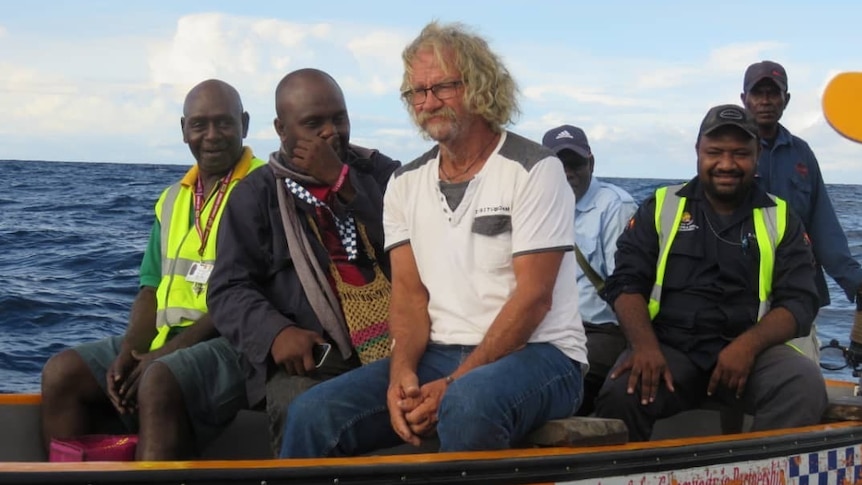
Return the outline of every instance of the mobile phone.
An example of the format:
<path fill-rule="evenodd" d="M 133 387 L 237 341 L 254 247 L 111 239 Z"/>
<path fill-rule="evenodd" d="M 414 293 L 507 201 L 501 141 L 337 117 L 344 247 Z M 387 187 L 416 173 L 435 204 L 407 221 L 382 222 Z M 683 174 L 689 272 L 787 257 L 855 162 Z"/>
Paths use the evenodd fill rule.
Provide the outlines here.
<path fill-rule="evenodd" d="M 315 368 L 319 368 L 324 362 L 327 357 L 331 351 L 332 345 L 328 343 L 324 343 L 322 344 L 315 344 L 313 347 L 313 356 Z"/>

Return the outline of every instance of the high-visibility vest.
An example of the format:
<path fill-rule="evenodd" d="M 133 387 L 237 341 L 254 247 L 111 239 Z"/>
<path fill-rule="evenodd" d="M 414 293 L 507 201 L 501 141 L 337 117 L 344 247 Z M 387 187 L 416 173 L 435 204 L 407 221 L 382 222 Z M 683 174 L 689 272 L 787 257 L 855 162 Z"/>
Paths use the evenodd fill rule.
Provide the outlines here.
<path fill-rule="evenodd" d="M 787 205 L 784 200 L 768 193 L 775 206 L 753 209 L 753 219 L 756 239 L 760 255 L 758 286 L 759 307 L 757 319 L 758 321 L 770 310 L 774 266 L 776 249 L 784 237 L 787 219 Z M 685 184 L 660 188 L 656 192 L 655 225 L 659 240 L 659 253 L 655 281 L 650 296 L 648 307 L 651 320 L 659 313 L 663 281 L 670 249 L 677 233 L 684 213 L 686 198 L 675 194 Z"/>
<path fill-rule="evenodd" d="M 157 291 L 156 335 L 150 345 L 150 352 L 164 346 L 168 338 L 171 328 L 189 326 L 207 313 L 206 294 L 206 285 L 196 285 L 186 279 L 193 264 L 214 264 L 216 255 L 216 241 L 220 220 L 230 194 L 241 179 L 248 173 L 264 165 L 264 161 L 253 157 L 250 149 L 246 148 L 242 158 L 235 168 L 212 224 L 203 254 L 199 253 L 201 238 L 190 216 L 194 206 L 194 187 L 178 182 L 164 190 L 155 206 L 155 212 L 161 228 L 160 238 L 161 254 L 161 278 Z M 201 212 L 200 218 L 202 226 L 209 219 L 216 197 L 209 197 Z"/>

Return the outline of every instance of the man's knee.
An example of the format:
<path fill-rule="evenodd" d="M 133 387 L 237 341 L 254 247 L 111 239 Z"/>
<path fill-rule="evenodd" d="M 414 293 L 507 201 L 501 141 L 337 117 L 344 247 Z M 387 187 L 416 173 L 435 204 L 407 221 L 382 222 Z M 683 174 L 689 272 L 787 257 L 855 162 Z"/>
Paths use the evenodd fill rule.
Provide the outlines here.
<path fill-rule="evenodd" d="M 43 400 L 49 400 L 58 397 L 76 394 L 84 394 L 102 392 L 89 368 L 79 354 L 73 350 L 68 349 L 53 356 L 47 361 L 42 371 L 41 382 L 42 396 Z"/>
<path fill-rule="evenodd" d="M 442 449 L 449 451 L 504 448 L 510 446 L 511 436 L 510 426 L 505 425 L 506 413 L 502 406 L 502 400 L 489 397 L 486 392 L 455 382 L 450 387 L 444 395 L 437 411 L 439 418 L 437 430 Z"/>
<path fill-rule="evenodd" d="M 785 369 L 788 374 L 788 378 L 785 384 L 775 391 L 786 395 L 791 394 L 806 402 L 808 407 L 813 411 L 820 409 L 820 414 L 825 411 L 828 401 L 826 389 L 826 385 L 818 365 L 807 357 L 798 357 L 792 364 Z"/>
<path fill-rule="evenodd" d="M 174 410 L 183 405 L 183 397 L 179 383 L 169 366 L 162 362 L 155 361 L 148 366 L 140 377 L 141 381 L 139 385 L 137 399 L 143 415 L 144 411 L 157 412 L 161 410 Z"/>
<path fill-rule="evenodd" d="M 308 425 L 312 425 L 322 413 L 326 413 L 331 407 L 331 400 L 327 399 L 323 396 L 318 396 L 318 391 L 325 390 L 319 386 L 315 385 L 299 393 L 294 394 L 292 399 L 276 403 L 282 414 L 282 421 L 289 420 L 296 424 Z"/>
<path fill-rule="evenodd" d="M 606 378 L 599 390 L 595 398 L 595 412 L 597 416 L 608 417 L 616 416 L 620 415 L 621 410 L 637 405 L 637 398 L 633 395 L 628 393 L 628 373 L 616 377 L 616 379 Z"/>
<path fill-rule="evenodd" d="M 826 389 L 822 374 L 818 365 L 809 358 L 803 355 L 787 346 L 781 346 L 770 350 L 770 355 L 763 355 L 758 358 L 771 359 L 766 361 L 768 365 L 760 367 L 755 370 L 756 374 L 750 378 L 760 386 L 766 386 L 771 387 L 773 393 L 789 393 L 795 395 L 811 394 L 820 395 L 814 390 L 822 390 L 822 394 L 825 396 Z"/>
<path fill-rule="evenodd" d="M 503 407 L 504 400 L 496 399 L 488 395 L 488 389 L 479 389 L 469 384 L 458 381 L 454 381 L 449 387 L 440 402 L 438 413 L 442 421 L 445 417 L 450 424 L 461 426 L 484 421 L 494 421 L 506 411 Z"/>

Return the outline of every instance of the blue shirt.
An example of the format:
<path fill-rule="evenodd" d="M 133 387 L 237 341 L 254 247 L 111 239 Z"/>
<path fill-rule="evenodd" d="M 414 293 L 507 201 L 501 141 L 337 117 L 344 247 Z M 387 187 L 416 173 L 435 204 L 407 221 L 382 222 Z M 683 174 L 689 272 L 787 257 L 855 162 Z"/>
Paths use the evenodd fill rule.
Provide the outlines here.
<path fill-rule="evenodd" d="M 846 236 L 838 220 L 825 187 L 817 160 L 808 144 L 803 140 L 791 134 L 786 128 L 779 124 L 777 136 L 771 148 L 766 140 L 761 140 L 762 150 L 758 163 L 756 179 L 762 189 L 786 200 L 802 221 L 810 238 L 817 265 L 816 283 L 822 307 L 831 302 L 823 271 L 829 274 L 844 291 L 850 301 L 854 301 L 856 293 L 862 283 L 862 267 L 851 255 Z"/>
<path fill-rule="evenodd" d="M 593 178 L 587 191 L 582 198 L 576 201 L 575 230 L 576 244 L 594 270 L 605 280 L 613 272 L 617 239 L 625 229 L 630 219 L 637 209 L 637 204 L 626 191 L 614 185 Z M 618 323 L 612 307 L 599 296 L 594 286 L 578 264 L 576 271 L 580 312 L 583 321 L 594 324 Z"/>

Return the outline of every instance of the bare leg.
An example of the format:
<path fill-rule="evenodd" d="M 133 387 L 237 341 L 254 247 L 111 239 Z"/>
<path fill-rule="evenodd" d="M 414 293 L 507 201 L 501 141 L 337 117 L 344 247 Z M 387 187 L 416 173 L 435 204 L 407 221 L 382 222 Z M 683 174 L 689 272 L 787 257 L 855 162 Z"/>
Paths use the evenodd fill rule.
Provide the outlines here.
<path fill-rule="evenodd" d="M 139 441 L 135 459 L 152 461 L 187 459 L 193 457 L 196 453 L 195 443 L 182 392 L 177 380 L 166 364 L 154 362 L 145 370 L 138 392 L 139 418 Z"/>
<path fill-rule="evenodd" d="M 49 359 L 42 371 L 42 393 L 41 414 L 43 443 L 47 451 L 52 438 L 67 438 L 89 433 L 98 425 L 96 417 L 114 412 L 107 396 L 80 355 L 72 350 L 65 350 Z"/>

